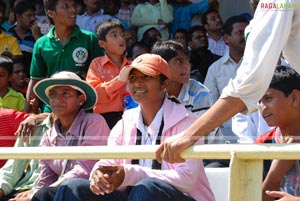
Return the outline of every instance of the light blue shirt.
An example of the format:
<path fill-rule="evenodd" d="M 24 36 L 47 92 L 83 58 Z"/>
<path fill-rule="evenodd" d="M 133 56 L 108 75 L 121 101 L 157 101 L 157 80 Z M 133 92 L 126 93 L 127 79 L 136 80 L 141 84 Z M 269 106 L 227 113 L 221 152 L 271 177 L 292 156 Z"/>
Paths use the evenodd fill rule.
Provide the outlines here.
<path fill-rule="evenodd" d="M 82 29 L 96 33 L 96 26 L 106 20 L 113 18 L 112 16 L 108 15 L 103 15 L 101 10 L 95 14 L 91 16 L 86 13 L 86 12 L 81 15 L 78 15 L 76 19 L 76 24 Z"/>
<path fill-rule="evenodd" d="M 183 84 L 180 92 L 178 96 L 179 97 L 175 97 L 178 101 L 184 105 L 185 105 L 186 109 L 192 112 L 197 116 L 199 116 L 202 114 L 211 106 L 212 102 L 211 98 L 209 94 L 209 90 L 202 84 L 194 79 L 190 79 L 188 83 Z"/>
<path fill-rule="evenodd" d="M 206 12 L 210 7 L 208 3 L 208 0 L 204 0 L 204 1 L 197 3 L 193 3 L 188 5 L 184 5 L 176 6 L 173 4 L 173 9 L 174 17 L 173 21 L 171 25 L 170 31 L 172 36 L 173 36 L 177 29 L 181 28 L 184 29 L 189 30 L 192 18 L 195 14 L 200 14 Z"/>

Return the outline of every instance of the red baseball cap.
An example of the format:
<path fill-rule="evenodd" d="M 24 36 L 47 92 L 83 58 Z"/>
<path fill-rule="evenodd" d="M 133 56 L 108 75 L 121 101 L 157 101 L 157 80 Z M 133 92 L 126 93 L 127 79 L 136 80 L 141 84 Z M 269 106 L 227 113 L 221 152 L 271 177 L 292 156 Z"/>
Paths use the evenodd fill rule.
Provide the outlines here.
<path fill-rule="evenodd" d="M 124 81 L 124 82 L 128 81 L 129 74 L 130 72 L 133 68 L 138 70 L 147 75 L 151 76 L 155 76 L 161 74 L 165 75 L 168 78 L 170 78 L 170 71 L 168 63 L 160 56 L 159 55 L 146 53 L 139 56 L 135 59 L 133 61 L 131 64 L 122 68 L 119 75 L 119 80 Z"/>

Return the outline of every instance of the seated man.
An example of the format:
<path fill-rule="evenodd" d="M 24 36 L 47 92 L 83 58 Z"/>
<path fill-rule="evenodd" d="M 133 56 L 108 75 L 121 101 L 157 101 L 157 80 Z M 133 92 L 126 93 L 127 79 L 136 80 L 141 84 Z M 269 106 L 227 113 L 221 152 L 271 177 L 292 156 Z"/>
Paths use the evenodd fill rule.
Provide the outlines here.
<path fill-rule="evenodd" d="M 40 146 L 42 147 L 69 146 L 87 146 L 106 145 L 108 136 L 110 131 L 106 122 L 101 115 L 92 113 L 86 113 L 85 110 L 91 109 L 97 103 L 97 95 L 93 87 L 74 73 L 67 71 L 62 71 L 55 74 L 50 78 L 45 79 L 41 81 L 35 86 L 34 91 L 39 98 L 45 103 L 50 105 L 52 111 L 56 118 L 51 128 L 46 131 L 42 138 Z M 96 162 L 95 160 L 58 160 L 40 160 L 39 164 L 40 170 L 39 179 L 35 188 L 22 194 L 17 196 L 16 198 L 30 198 L 36 192 L 43 191 L 44 187 L 56 187 L 65 181 L 74 178 L 88 178 L 90 172 Z M 53 199 L 40 199 L 44 201 Z M 50 195 L 53 191 L 48 191 Z"/>

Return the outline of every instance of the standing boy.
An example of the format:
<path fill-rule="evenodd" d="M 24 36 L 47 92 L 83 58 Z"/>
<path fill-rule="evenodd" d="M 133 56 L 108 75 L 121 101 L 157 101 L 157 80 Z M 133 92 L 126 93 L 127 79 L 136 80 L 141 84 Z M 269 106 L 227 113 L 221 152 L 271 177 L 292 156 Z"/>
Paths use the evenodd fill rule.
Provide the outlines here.
<path fill-rule="evenodd" d="M 101 57 L 95 58 L 91 63 L 88 71 L 86 80 L 95 88 L 98 95 L 100 97 L 94 108 L 94 112 L 102 115 L 106 120 L 110 128 L 114 126 L 122 116 L 124 107 L 123 104 L 123 97 L 125 90 L 126 82 L 120 81 L 118 77 L 120 70 L 125 66 L 130 64 L 131 62 L 125 57 L 124 53 L 126 49 L 126 45 L 124 37 L 124 29 L 120 21 L 116 19 L 110 19 L 105 21 L 98 26 L 96 33 L 99 41 L 98 42 L 99 46 L 105 50 L 105 55 Z"/>
<path fill-rule="evenodd" d="M 17 3 L 16 4 L 14 8 L 14 14 L 16 19 L 16 23 L 8 30 L 8 33 L 12 35 L 18 39 L 18 43 L 22 52 L 25 64 L 26 75 L 29 76 L 29 73 L 32 56 L 33 48 L 36 41 L 41 35 L 42 37 L 40 29 L 37 25 L 35 11 L 36 13 L 36 9 L 32 2 L 26 1 L 21 1 Z"/>
<path fill-rule="evenodd" d="M 48 34 L 42 37 L 35 43 L 30 70 L 30 81 L 28 86 L 26 110 L 28 113 L 31 109 L 29 106 L 29 100 L 36 97 L 33 92 L 33 88 L 36 84 L 38 82 L 44 78 L 49 77 L 56 72 L 66 70 L 75 72 L 83 77 L 85 77 L 89 65 L 92 59 L 103 54 L 102 50 L 98 47 L 96 36 L 91 32 L 81 30 L 76 24 L 76 5 L 74 0 L 44 0 L 44 4 L 48 18 L 53 25 Z"/>

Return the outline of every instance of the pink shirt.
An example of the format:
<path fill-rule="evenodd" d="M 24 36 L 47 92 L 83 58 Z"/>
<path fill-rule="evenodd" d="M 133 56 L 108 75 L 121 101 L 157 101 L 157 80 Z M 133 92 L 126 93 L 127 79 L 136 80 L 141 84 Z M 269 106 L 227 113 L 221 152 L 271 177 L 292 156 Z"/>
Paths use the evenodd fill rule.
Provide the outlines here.
<path fill-rule="evenodd" d="M 93 170 L 97 169 L 101 165 L 124 165 L 125 177 L 121 187 L 124 187 L 134 185 L 143 178 L 156 178 L 164 181 L 172 185 L 182 192 L 188 194 L 196 200 L 207 201 L 214 201 L 214 196 L 209 185 L 208 180 L 204 171 L 202 160 L 187 160 L 183 163 L 179 163 L 171 164 L 163 161 L 161 167 L 163 171 L 155 170 L 138 165 L 132 165 L 130 159 L 121 159 L 117 160 L 101 160 L 96 163 Z M 174 103 L 167 99 L 165 99 L 163 107 L 164 126 L 162 134 L 162 141 L 166 138 L 174 135 L 186 129 L 196 118 L 191 112 L 187 111 L 183 105 Z M 122 120 L 120 120 L 112 130 L 108 142 L 109 147 L 110 146 L 135 145 L 136 143 L 137 124 L 140 113 L 140 107 L 137 107 L 124 112 Z M 200 139 L 199 143 L 203 143 L 202 139 Z"/>
<path fill-rule="evenodd" d="M 117 67 L 106 55 L 101 57 L 95 58 L 91 63 L 87 74 L 86 81 L 92 85 L 95 89 L 98 95 L 98 102 L 94 108 L 94 112 L 100 114 L 111 112 L 123 112 L 124 108 L 123 103 L 123 95 L 125 91 L 126 82 L 121 82 L 118 78 L 121 68 L 127 65 L 132 63 L 123 55 L 123 63 L 120 69 L 119 67 Z"/>
<path fill-rule="evenodd" d="M 70 128 L 67 132 L 65 138 L 61 133 L 59 127 L 60 122 L 56 121 L 53 127 L 51 128 L 45 133 L 41 142 L 41 146 L 87 146 L 106 145 L 110 130 L 106 122 L 102 116 L 98 114 L 88 113 L 81 109 L 78 113 Z M 63 164 L 63 160 L 40 160 L 40 176 L 37 189 L 48 186 L 57 181 L 62 172 Z M 69 160 L 63 175 L 66 179 L 77 178 L 88 178 L 91 170 L 96 161 L 94 160 Z M 74 143 L 70 143 L 71 140 Z"/>

